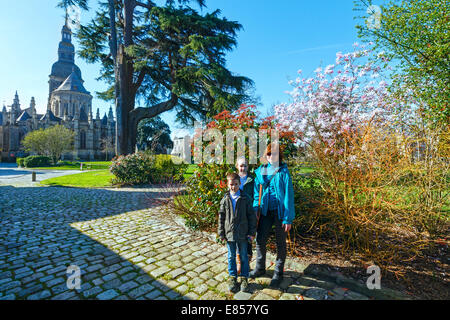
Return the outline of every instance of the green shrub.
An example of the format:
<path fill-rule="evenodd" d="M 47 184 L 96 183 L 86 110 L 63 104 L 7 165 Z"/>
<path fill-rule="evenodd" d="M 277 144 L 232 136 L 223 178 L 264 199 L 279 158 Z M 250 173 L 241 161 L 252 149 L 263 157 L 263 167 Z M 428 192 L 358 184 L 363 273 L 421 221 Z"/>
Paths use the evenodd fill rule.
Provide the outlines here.
<path fill-rule="evenodd" d="M 57 162 L 57 166 L 75 166 L 79 167 L 80 165 L 80 163 L 79 162 L 75 162 L 66 160 L 60 160 Z"/>
<path fill-rule="evenodd" d="M 35 156 L 29 156 L 24 159 L 24 166 L 28 168 L 33 167 L 41 167 L 50 166 L 50 158 L 46 156 L 41 156 L 37 155 Z"/>
<path fill-rule="evenodd" d="M 19 168 L 20 167 L 24 167 L 24 158 L 16 158 L 16 162 Z"/>
<path fill-rule="evenodd" d="M 109 168 L 111 173 L 115 176 L 112 181 L 115 184 L 126 184 L 130 185 L 147 184 L 163 183 L 181 180 L 186 165 L 178 165 L 174 163 L 166 157 L 156 156 L 146 152 L 139 152 L 137 153 L 118 157 L 113 159 Z"/>
<path fill-rule="evenodd" d="M 171 155 L 165 155 L 161 154 L 155 156 L 155 167 L 157 170 L 158 176 L 155 176 L 155 178 L 159 183 L 163 183 L 175 180 L 176 181 L 181 181 L 183 178 L 183 174 L 189 165 L 185 164 L 175 164 L 172 160 Z"/>

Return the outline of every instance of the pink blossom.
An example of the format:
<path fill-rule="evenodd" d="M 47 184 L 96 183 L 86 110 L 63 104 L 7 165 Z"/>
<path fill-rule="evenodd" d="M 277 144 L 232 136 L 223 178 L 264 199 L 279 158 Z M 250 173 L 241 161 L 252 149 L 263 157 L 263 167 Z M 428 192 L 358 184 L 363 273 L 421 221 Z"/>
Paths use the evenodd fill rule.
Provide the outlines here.
<path fill-rule="evenodd" d="M 344 54 L 339 51 L 336 55 L 336 65 L 328 65 L 323 72 L 321 67 L 317 68 L 313 77 L 296 81 L 295 89 L 290 92 L 293 101 L 290 105 L 280 104 L 275 109 L 275 117 L 282 123 L 288 126 L 292 131 L 305 133 L 302 139 L 307 140 L 315 136 L 319 135 L 331 145 L 335 144 L 335 137 L 341 132 L 348 130 L 362 122 L 368 120 L 371 115 L 379 116 L 384 114 L 380 110 L 388 108 L 388 102 L 384 99 L 387 95 L 386 82 L 381 82 L 376 86 L 374 81 L 367 81 L 379 76 L 380 68 L 375 68 L 373 63 L 367 62 L 361 65 L 356 64 L 357 60 L 370 54 L 370 50 L 362 50 Z M 315 127 L 310 126 L 315 122 Z M 372 114 L 373 109 L 377 111 Z"/>

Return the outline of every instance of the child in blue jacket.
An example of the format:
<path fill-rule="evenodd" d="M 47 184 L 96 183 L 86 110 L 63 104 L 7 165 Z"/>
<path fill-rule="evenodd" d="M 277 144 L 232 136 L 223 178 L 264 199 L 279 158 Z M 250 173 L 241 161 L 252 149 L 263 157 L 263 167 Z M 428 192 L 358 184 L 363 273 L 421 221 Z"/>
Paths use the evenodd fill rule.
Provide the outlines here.
<path fill-rule="evenodd" d="M 295 218 L 294 199 L 294 194 L 291 176 L 286 164 L 282 162 L 282 156 L 277 146 L 272 151 L 272 144 L 269 144 L 265 153 L 268 163 L 267 165 L 262 165 L 255 171 L 254 198 L 253 207 L 257 212 L 259 199 L 260 185 L 262 185 L 262 190 L 259 222 L 257 230 L 256 241 L 256 248 L 257 256 L 255 269 L 250 274 L 251 279 L 265 274 L 266 245 L 272 226 L 275 225 L 275 231 L 277 250 L 277 256 L 275 266 L 275 271 L 270 286 L 274 287 L 278 287 L 283 278 L 283 273 L 287 250 L 286 245 L 286 237 L 291 227 L 293 219 Z"/>

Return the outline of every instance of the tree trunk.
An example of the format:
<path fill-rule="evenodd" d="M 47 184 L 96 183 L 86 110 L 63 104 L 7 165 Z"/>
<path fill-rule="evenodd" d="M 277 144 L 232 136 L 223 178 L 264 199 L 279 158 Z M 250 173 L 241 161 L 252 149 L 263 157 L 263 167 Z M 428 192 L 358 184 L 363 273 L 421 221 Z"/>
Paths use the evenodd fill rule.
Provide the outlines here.
<path fill-rule="evenodd" d="M 171 99 L 167 101 L 160 103 L 149 108 L 143 108 L 141 107 L 134 109 L 129 112 L 128 123 L 128 137 L 129 145 L 130 149 L 134 150 L 136 144 L 137 138 L 137 128 L 140 121 L 146 118 L 152 118 L 164 112 L 172 109 L 176 105 L 178 101 L 178 97 L 176 95 L 172 95 Z"/>
<path fill-rule="evenodd" d="M 129 82 L 129 75 L 130 71 L 123 45 L 119 46 L 117 61 L 118 69 L 118 83 L 115 84 L 118 86 L 118 96 L 116 100 L 116 139 L 116 153 L 119 155 L 130 153 L 128 137 L 129 115 L 129 111 L 134 108 L 134 94 L 130 90 L 132 83 Z"/>
<path fill-rule="evenodd" d="M 133 61 L 129 58 L 125 52 L 126 48 L 133 44 L 132 34 L 133 30 L 133 20 L 134 10 L 137 4 L 135 0 L 123 0 L 123 19 L 124 25 L 123 44 L 118 44 L 115 25 L 115 15 L 114 0 L 109 0 L 109 11 L 110 17 L 111 39 L 110 47 L 115 65 L 116 125 L 116 155 L 129 154 L 135 152 L 136 139 L 137 135 L 137 126 L 140 121 L 145 118 L 151 118 L 165 111 L 172 109 L 177 104 L 177 96 L 172 96 L 170 100 L 159 104 L 149 108 L 142 108 L 134 109 L 135 105 L 136 89 L 133 80 L 134 70 Z M 150 9 L 153 5 L 139 4 Z"/>
<path fill-rule="evenodd" d="M 135 99 L 136 93 L 134 89 L 133 77 L 134 71 L 133 63 L 124 51 L 129 46 L 133 44 L 132 34 L 133 30 L 133 17 L 136 4 L 134 0 L 124 0 L 124 44 L 120 46 L 119 51 L 120 62 L 119 65 L 119 81 L 121 104 L 118 110 L 121 116 L 120 118 L 121 134 L 118 141 L 120 148 L 121 154 L 129 154 L 134 152 L 135 139 L 130 139 L 130 131 L 133 132 L 130 128 L 130 123 L 129 119 L 130 113 L 134 108 L 135 104 Z M 116 122 L 119 123 L 119 118 Z"/>

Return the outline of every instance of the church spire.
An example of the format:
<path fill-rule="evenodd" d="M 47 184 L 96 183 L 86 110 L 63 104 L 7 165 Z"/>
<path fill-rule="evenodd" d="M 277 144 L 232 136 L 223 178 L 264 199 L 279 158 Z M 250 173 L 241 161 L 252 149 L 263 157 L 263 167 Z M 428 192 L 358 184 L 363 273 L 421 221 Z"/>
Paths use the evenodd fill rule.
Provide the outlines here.
<path fill-rule="evenodd" d="M 64 61 L 72 63 L 74 63 L 74 47 L 71 41 L 72 32 L 69 26 L 68 27 L 67 17 L 65 23 L 63 26 L 61 30 L 61 36 L 62 36 L 60 44 L 59 42 L 58 53 L 58 57 L 60 61 Z"/>
<path fill-rule="evenodd" d="M 10 111 L 15 112 L 17 113 L 20 112 L 20 106 L 19 97 L 16 89 L 15 95 L 12 106 L 11 105 L 12 110 Z"/>

